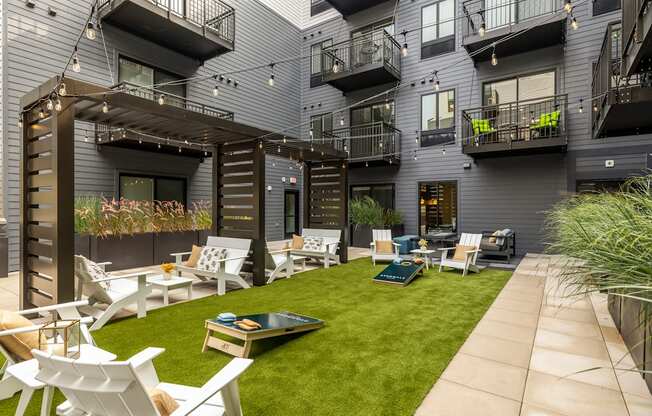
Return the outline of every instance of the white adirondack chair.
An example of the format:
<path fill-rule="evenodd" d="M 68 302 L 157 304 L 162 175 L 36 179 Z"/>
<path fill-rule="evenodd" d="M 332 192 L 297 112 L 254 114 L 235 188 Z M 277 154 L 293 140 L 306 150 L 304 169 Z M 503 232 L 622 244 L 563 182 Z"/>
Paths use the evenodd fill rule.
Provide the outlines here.
<path fill-rule="evenodd" d="M 296 256 L 300 256 L 317 259 L 322 259 L 325 268 L 329 268 L 331 264 L 336 265 L 340 265 L 340 258 L 337 252 L 339 246 L 341 235 L 341 230 L 331 229 L 314 229 L 304 228 L 302 232 L 304 239 L 307 237 L 317 237 L 323 239 L 323 244 L 321 250 L 292 249 L 291 253 Z"/>
<path fill-rule="evenodd" d="M 371 255 L 373 264 L 376 265 L 376 261 L 392 261 L 400 256 L 399 252 L 400 244 L 393 242 L 391 230 L 372 230 L 372 242 L 370 243 L 371 249 Z M 384 253 L 377 253 L 375 241 L 392 241 L 394 253 L 390 254 Z"/>
<path fill-rule="evenodd" d="M 37 367 L 26 366 L 15 366 L 23 361 L 18 357 L 14 356 L 0 344 L 0 352 L 3 356 L 5 361 L 0 370 L 2 377 L 0 381 L 0 400 L 8 399 L 20 390 L 21 394 L 15 415 L 20 416 L 24 414 L 34 392 L 44 385 L 33 385 L 29 380 L 34 379 Z M 78 301 L 20 311 L 16 313 L 26 316 L 36 315 L 41 316 L 50 316 L 54 319 L 71 320 L 80 320 L 80 331 L 84 342 L 95 345 L 87 326 L 93 321 L 93 317 L 81 317 L 77 307 L 88 305 L 88 301 Z M 38 330 L 44 325 L 35 323 L 33 326 L 8 330 L 0 331 L 0 338 Z M 10 370 L 12 367 L 16 368 L 21 367 L 20 371 L 15 372 Z"/>
<path fill-rule="evenodd" d="M 105 267 L 111 262 L 95 263 L 82 256 L 75 255 L 75 274 L 77 278 L 76 298 L 81 301 L 82 295 L 88 296 L 90 304 L 100 303 L 109 305 L 105 310 L 97 309 L 93 312 L 96 320 L 90 328 L 91 331 L 100 329 L 121 309 L 132 304 L 137 304 L 137 317 L 142 318 L 146 316 L 146 299 L 152 292 L 151 285 L 147 284 L 146 279 L 151 272 L 139 272 L 121 275 L 113 275 L 105 272 Z"/>
<path fill-rule="evenodd" d="M 294 260 L 291 255 L 291 249 L 269 250 L 269 246 L 267 246 L 266 253 L 266 272 L 269 273 L 267 284 L 271 283 L 282 273 L 286 278 L 290 278 L 294 272 Z"/>
<path fill-rule="evenodd" d="M 116 361 L 99 363 L 75 361 L 67 358 L 52 356 L 36 350 L 34 354 L 41 368 L 36 378 L 51 388 L 58 388 L 68 400 L 57 407 L 57 415 L 74 416 L 115 416 L 119 415 L 156 416 L 160 415 L 148 394 L 153 388 L 165 391 L 179 404 L 179 408 L 173 412 L 171 416 L 194 415 L 209 415 L 242 416 L 237 380 L 253 361 L 248 359 L 235 358 L 200 388 L 159 382 L 153 359 L 165 351 L 160 348 L 148 348 L 122 362 Z"/>
<path fill-rule="evenodd" d="M 248 239 L 208 236 L 206 247 L 222 248 L 226 249 L 226 257 L 219 260 L 220 265 L 218 270 L 214 271 L 201 270 L 195 267 L 188 267 L 183 264 L 183 257 L 191 254 L 191 252 L 173 253 L 170 255 L 175 257 L 176 269 L 178 273 L 185 272 L 193 274 L 202 280 L 217 280 L 217 291 L 218 295 L 224 295 L 226 292 L 226 282 L 229 281 L 236 283 L 246 290 L 251 286 L 239 275 L 246 259 L 249 255 L 252 240 Z"/>
<path fill-rule="evenodd" d="M 439 272 L 441 272 L 445 267 L 449 267 L 455 269 L 463 271 L 463 276 L 467 276 L 469 270 L 476 273 L 480 271 L 476 264 L 478 255 L 481 251 L 480 246 L 482 238 L 482 234 L 478 234 L 462 233 L 458 244 L 461 245 L 475 247 L 471 250 L 465 251 L 465 261 L 460 261 L 448 258 L 448 252 L 451 250 L 455 250 L 455 247 L 443 248 L 438 249 L 442 252 L 440 263 Z"/>

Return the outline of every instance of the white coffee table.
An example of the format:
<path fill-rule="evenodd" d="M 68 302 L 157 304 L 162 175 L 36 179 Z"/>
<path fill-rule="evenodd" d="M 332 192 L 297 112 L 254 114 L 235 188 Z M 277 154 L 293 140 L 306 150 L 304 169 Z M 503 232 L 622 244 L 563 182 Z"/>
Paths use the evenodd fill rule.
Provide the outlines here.
<path fill-rule="evenodd" d="M 436 252 L 435 250 L 431 250 L 427 249 L 426 250 L 420 249 L 414 249 L 416 250 L 411 250 L 410 253 L 414 255 L 416 257 L 423 258 L 425 262 L 426 268 L 428 271 L 432 261 L 433 260 L 429 257 Z"/>
<path fill-rule="evenodd" d="M 54 392 L 54 388 L 46 385 L 35 378 L 39 371 L 39 366 L 36 359 L 33 359 L 11 365 L 5 371 L 21 384 L 22 390 L 17 409 L 15 415 L 22 416 L 24 413 L 34 392 L 43 388 L 44 390 L 41 407 L 41 416 L 49 416 Z M 104 362 L 116 360 L 116 355 L 89 344 L 82 344 L 80 347 L 80 355 L 76 360 L 80 362 Z"/>
<path fill-rule="evenodd" d="M 169 291 L 179 289 L 186 288 L 187 292 L 187 298 L 188 300 L 192 299 L 192 285 L 193 279 L 174 275 L 168 280 L 165 279 L 163 275 L 155 275 L 147 277 L 147 282 L 151 284 L 154 288 L 162 291 L 164 304 L 166 307 L 169 303 Z"/>

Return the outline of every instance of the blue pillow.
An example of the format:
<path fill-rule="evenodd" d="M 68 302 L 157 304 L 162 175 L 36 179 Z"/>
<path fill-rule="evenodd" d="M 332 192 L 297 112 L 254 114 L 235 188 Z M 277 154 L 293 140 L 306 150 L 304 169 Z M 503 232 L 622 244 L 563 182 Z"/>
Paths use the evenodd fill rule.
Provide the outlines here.
<path fill-rule="evenodd" d="M 236 315 L 232 313 L 227 313 L 220 313 L 217 317 L 218 320 L 224 322 L 232 322 L 236 320 Z"/>

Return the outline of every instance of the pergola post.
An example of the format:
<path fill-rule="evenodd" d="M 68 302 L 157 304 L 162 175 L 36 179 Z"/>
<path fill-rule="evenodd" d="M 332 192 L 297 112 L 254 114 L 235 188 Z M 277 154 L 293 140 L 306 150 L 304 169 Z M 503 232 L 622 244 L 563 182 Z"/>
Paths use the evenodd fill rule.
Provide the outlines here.
<path fill-rule="evenodd" d="M 38 116 L 39 106 L 23 114 L 23 133 L 21 171 L 21 230 L 21 249 L 20 308 L 37 307 L 66 302 L 74 300 L 74 109 L 69 99 L 62 98 L 63 111 L 52 112 L 42 119 Z"/>
<path fill-rule="evenodd" d="M 265 195 L 266 191 L 265 174 L 265 150 L 254 143 L 253 173 L 253 177 L 254 205 L 253 203 L 255 228 L 254 231 L 254 239 L 252 245 L 253 255 L 252 253 L 253 267 L 253 283 L 257 286 L 262 286 L 266 284 L 265 272 L 266 258 L 266 241 L 265 218 Z"/>

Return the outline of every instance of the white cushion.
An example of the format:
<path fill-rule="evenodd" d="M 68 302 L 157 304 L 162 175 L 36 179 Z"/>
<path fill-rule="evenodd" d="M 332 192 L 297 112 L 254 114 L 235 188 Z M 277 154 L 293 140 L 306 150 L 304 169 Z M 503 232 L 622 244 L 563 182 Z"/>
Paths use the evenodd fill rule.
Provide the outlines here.
<path fill-rule="evenodd" d="M 228 249 L 217 247 L 207 247 L 209 246 L 203 248 L 199 259 L 197 263 L 197 269 L 199 270 L 211 272 L 215 273 L 219 271 L 220 265 L 220 260 L 224 259 Z"/>
<path fill-rule="evenodd" d="M 76 274 L 83 283 L 83 293 L 89 297 L 90 304 L 93 304 L 97 302 L 105 304 L 111 304 L 113 301 L 107 291 L 111 286 L 106 282 L 95 282 L 98 280 L 110 277 L 104 270 L 104 269 L 92 261 L 82 256 L 75 256 L 76 268 Z"/>
<path fill-rule="evenodd" d="M 324 237 L 323 239 L 323 243 L 324 245 L 329 244 L 328 249 L 331 255 L 332 254 L 336 254 L 337 250 L 337 244 L 331 244 L 334 243 L 339 243 L 340 239 L 339 238 L 329 237 Z"/>

